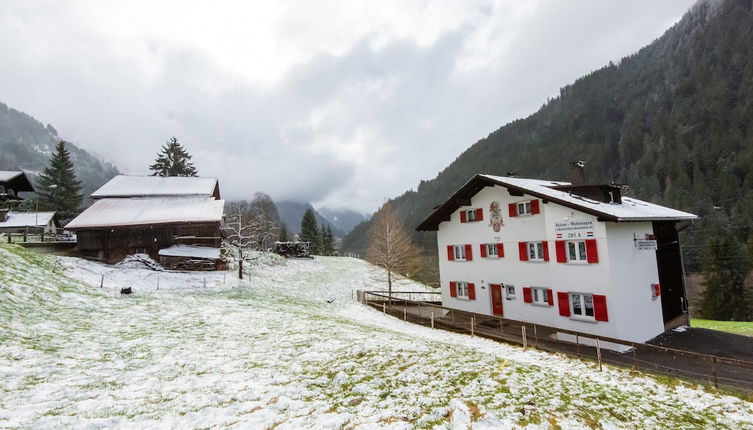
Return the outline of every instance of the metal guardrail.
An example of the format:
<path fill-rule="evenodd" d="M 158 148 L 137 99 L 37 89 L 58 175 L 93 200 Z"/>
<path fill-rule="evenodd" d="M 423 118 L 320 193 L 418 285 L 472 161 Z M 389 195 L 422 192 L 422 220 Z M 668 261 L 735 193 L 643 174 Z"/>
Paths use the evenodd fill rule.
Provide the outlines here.
<path fill-rule="evenodd" d="M 600 368 L 602 362 L 635 369 L 661 373 L 711 385 L 716 388 L 721 387 L 753 393 L 753 362 L 648 344 L 633 342 L 499 317 L 463 311 L 441 306 L 441 293 L 421 291 L 405 291 L 388 293 L 384 291 L 360 291 L 356 292 L 359 301 L 383 312 L 417 324 L 524 346 L 584 358 L 597 360 Z M 559 334 L 574 336 L 574 342 L 555 338 Z"/>

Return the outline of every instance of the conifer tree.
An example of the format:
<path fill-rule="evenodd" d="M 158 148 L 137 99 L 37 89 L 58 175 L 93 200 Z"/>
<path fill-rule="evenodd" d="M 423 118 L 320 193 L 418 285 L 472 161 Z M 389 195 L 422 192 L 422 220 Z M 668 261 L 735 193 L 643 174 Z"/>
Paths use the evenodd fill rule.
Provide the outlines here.
<path fill-rule="evenodd" d="M 289 241 L 288 235 L 289 236 L 285 223 L 281 222 L 280 226 L 279 233 L 278 241 L 282 242 L 286 242 Z"/>
<path fill-rule="evenodd" d="M 163 145 L 161 150 L 158 154 L 154 164 L 149 167 L 152 172 L 152 176 L 186 176 L 195 177 L 198 173 L 191 160 L 192 157 L 178 141 L 176 137 L 172 137 Z"/>
<path fill-rule="evenodd" d="M 325 228 L 322 229 L 321 235 L 323 254 L 328 255 L 335 255 L 336 247 L 335 241 L 332 232 L 331 228 L 328 224 Z"/>
<path fill-rule="evenodd" d="M 71 218 L 77 214 L 83 199 L 81 192 L 82 185 L 76 177 L 70 155 L 65 146 L 65 142 L 60 140 L 57 144 L 49 164 L 40 175 L 37 184 L 39 207 L 43 209 L 56 211 L 62 220 Z"/>
<path fill-rule="evenodd" d="M 313 210 L 310 208 L 305 212 L 301 222 L 301 231 L 299 237 L 300 241 L 310 243 L 310 253 L 316 255 L 321 253 L 320 245 L 321 241 L 316 219 Z"/>
<path fill-rule="evenodd" d="M 747 296 L 744 282 L 750 266 L 746 250 L 731 232 L 726 232 L 712 238 L 706 248 L 706 254 L 704 264 L 704 290 L 701 307 L 704 318 L 720 320 L 745 321 L 751 318 L 751 307 Z"/>

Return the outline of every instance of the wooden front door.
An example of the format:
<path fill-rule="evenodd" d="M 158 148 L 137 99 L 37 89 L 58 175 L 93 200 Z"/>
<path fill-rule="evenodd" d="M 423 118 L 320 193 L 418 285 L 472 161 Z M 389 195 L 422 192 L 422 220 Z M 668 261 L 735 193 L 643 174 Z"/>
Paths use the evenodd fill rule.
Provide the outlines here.
<path fill-rule="evenodd" d="M 494 315 L 499 316 L 503 316 L 503 304 L 502 285 L 498 284 L 490 284 L 491 295 L 492 307 L 492 311 Z"/>

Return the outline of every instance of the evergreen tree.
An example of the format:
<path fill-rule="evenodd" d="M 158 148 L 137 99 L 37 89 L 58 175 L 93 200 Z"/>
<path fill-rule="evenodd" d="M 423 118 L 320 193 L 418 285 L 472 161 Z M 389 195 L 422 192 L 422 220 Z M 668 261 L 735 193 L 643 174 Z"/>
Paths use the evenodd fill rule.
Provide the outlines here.
<path fill-rule="evenodd" d="M 336 251 L 336 245 L 334 237 L 330 226 L 328 224 L 322 236 L 322 245 L 326 255 L 335 255 Z"/>
<path fill-rule="evenodd" d="M 60 218 L 65 219 L 71 218 L 77 214 L 83 199 L 81 192 L 82 185 L 75 175 L 69 151 L 65 148 L 65 142 L 61 140 L 57 145 L 48 165 L 40 175 L 37 184 L 38 201 L 40 209 L 57 211 Z"/>
<path fill-rule="evenodd" d="M 286 225 L 284 225 L 286 224 L 281 222 L 280 226 L 279 233 L 278 241 L 282 242 L 286 242 L 289 241 L 289 236 Z"/>
<path fill-rule="evenodd" d="M 172 137 L 168 141 L 162 148 L 158 154 L 154 164 L 150 166 L 153 176 L 186 176 L 195 177 L 198 173 L 191 160 L 192 156 L 179 144 L 176 137 Z"/>
<path fill-rule="evenodd" d="M 319 250 L 321 255 L 323 255 L 327 256 L 331 255 L 327 247 L 326 238 L 326 226 L 323 222 L 320 227 L 319 232 Z"/>
<path fill-rule="evenodd" d="M 300 241 L 310 243 L 310 253 L 314 255 L 320 254 L 320 235 L 315 216 L 313 210 L 310 208 L 305 212 L 301 222 L 301 231 L 299 237 Z"/>
<path fill-rule="evenodd" d="M 745 321 L 751 318 L 751 307 L 747 300 L 744 282 L 750 266 L 747 253 L 745 247 L 740 244 L 734 234 L 730 232 L 726 232 L 712 238 L 706 248 L 706 254 L 704 264 L 704 284 L 705 288 L 701 308 L 704 317 L 709 319 L 722 320 Z"/>

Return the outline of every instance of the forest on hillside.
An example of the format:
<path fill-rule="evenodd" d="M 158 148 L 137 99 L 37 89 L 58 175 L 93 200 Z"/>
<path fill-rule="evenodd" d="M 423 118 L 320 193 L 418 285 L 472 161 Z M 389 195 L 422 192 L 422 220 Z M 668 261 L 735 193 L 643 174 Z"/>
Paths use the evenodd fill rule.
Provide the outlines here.
<path fill-rule="evenodd" d="M 747 247 L 753 252 L 753 130 L 750 126 L 753 116 L 753 2 L 731 1 L 701 1 L 661 37 L 635 54 L 597 70 L 562 88 L 558 97 L 548 101 L 534 114 L 507 124 L 471 146 L 434 179 L 426 181 L 392 201 L 406 227 L 411 230 L 439 204 L 476 173 L 504 175 L 512 171 L 523 177 L 568 180 L 569 161 L 585 160 L 588 182 L 614 182 L 629 185 L 631 196 L 698 214 L 702 219 L 682 233 L 686 269 L 699 272 L 715 258 L 721 261 L 749 261 Z M 359 253 L 365 247 L 367 224 L 362 224 L 344 239 L 343 248 Z M 435 234 L 412 231 L 413 240 L 430 254 L 436 250 Z M 729 247 L 711 246 L 712 242 L 726 238 L 734 242 Z M 708 255 L 709 250 L 725 249 L 726 255 Z"/>

